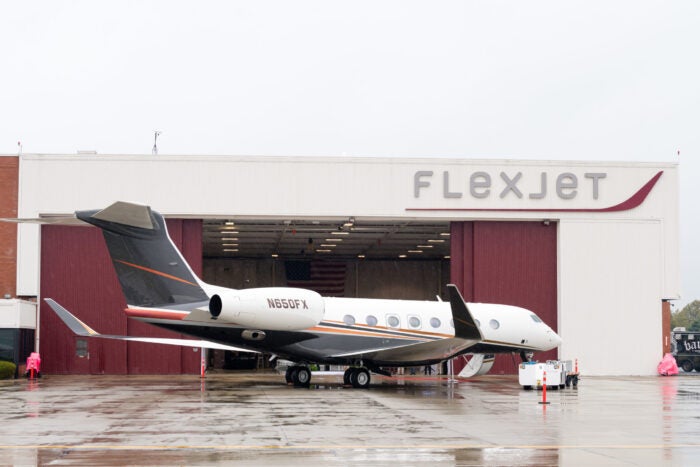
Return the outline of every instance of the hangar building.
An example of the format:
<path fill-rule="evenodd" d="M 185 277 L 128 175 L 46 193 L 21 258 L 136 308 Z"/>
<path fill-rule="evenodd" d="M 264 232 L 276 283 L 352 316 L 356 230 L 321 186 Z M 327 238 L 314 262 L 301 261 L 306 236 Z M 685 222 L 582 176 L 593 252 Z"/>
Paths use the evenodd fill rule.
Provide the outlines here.
<path fill-rule="evenodd" d="M 111 155 L 83 154 L 30 154 L 0 157 L 3 196 L 0 211 L 2 217 L 36 218 L 70 214 L 77 210 L 104 208 L 118 199 L 147 204 L 167 217 L 170 235 L 198 274 L 207 282 L 237 288 L 289 285 L 314 288 L 327 295 L 435 300 L 450 282 L 458 285 L 467 301 L 512 304 L 533 310 L 564 338 L 560 348 L 535 358 L 578 358 L 582 372 L 591 375 L 651 375 L 669 344 L 670 300 L 679 298 L 678 168 L 676 164 L 418 158 Z M 123 298 L 99 230 L 89 227 L 26 224 L 0 227 L 0 295 L 0 343 L 19 361 L 35 339 L 47 373 L 197 373 L 200 355 L 194 349 L 75 338 L 40 299 L 53 297 L 101 333 L 164 336 L 170 333 L 125 318 Z M 491 373 L 514 373 L 518 359 L 500 355 Z"/>

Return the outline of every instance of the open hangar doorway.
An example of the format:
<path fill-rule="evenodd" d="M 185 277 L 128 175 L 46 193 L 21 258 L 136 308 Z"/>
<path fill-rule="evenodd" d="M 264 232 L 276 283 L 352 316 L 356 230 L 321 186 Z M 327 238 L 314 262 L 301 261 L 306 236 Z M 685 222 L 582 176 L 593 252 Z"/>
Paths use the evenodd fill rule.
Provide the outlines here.
<path fill-rule="evenodd" d="M 310 288 L 326 296 L 427 300 L 446 299 L 445 285 L 452 282 L 458 285 L 466 301 L 500 303 L 520 306 L 533 310 L 553 328 L 557 330 L 557 227 L 555 222 L 472 221 L 456 222 L 422 220 L 384 221 L 350 218 L 345 219 L 307 220 L 234 218 L 203 220 L 203 279 L 207 282 L 233 288 L 284 286 Z M 211 354 L 209 362 L 214 368 L 248 369 L 269 367 L 268 359 L 217 350 Z M 517 372 L 518 356 L 498 355 L 491 374 L 512 374 Z M 557 358 L 557 350 L 536 355 L 541 360 Z M 460 371 L 467 360 L 456 359 L 455 370 Z"/>
<path fill-rule="evenodd" d="M 449 283 L 450 267 L 449 247 L 450 223 L 412 220 L 400 221 L 385 221 L 348 218 L 295 220 L 283 219 L 205 219 L 203 220 L 203 279 L 209 283 L 239 289 L 258 287 L 287 286 L 312 289 L 324 296 L 432 300 L 446 296 L 445 285 Z M 248 354 L 219 351 L 213 351 L 208 362 L 215 368 L 238 369 L 266 368 L 270 365 L 267 358 L 253 358 Z"/>

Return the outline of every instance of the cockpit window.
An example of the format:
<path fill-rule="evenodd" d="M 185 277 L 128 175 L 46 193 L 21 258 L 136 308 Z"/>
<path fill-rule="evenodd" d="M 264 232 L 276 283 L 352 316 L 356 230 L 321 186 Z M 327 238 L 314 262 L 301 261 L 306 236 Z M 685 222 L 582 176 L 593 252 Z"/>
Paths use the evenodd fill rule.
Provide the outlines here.
<path fill-rule="evenodd" d="M 531 318 L 537 323 L 541 323 L 543 322 L 537 315 L 533 314 L 531 314 Z"/>

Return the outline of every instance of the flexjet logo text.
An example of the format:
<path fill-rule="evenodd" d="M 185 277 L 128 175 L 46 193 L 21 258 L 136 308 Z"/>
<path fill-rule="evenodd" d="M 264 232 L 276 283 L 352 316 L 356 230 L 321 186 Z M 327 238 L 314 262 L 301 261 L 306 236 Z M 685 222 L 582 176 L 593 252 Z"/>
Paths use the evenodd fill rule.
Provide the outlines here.
<path fill-rule="evenodd" d="M 607 173 L 596 172 L 584 173 L 582 181 L 576 174 L 569 172 L 554 174 L 543 172 L 539 173 L 539 180 L 533 181 L 528 181 L 530 186 L 536 186 L 538 190 L 523 192 L 523 172 L 512 173 L 501 171 L 496 178 L 486 171 L 479 171 L 471 173 L 467 179 L 455 177 L 448 171 L 443 171 L 441 177 L 435 177 L 434 171 L 416 171 L 414 175 L 414 197 L 419 199 L 424 191 L 431 189 L 434 184 L 441 185 L 442 191 L 442 197 L 446 199 L 461 198 L 467 193 L 472 197 L 478 199 L 488 198 L 497 193 L 499 198 L 513 197 L 522 198 L 526 196 L 531 199 L 544 199 L 550 197 L 550 188 L 556 197 L 566 200 L 574 199 L 581 193 L 594 200 L 598 199 L 601 191 L 602 181 L 606 179 Z"/>

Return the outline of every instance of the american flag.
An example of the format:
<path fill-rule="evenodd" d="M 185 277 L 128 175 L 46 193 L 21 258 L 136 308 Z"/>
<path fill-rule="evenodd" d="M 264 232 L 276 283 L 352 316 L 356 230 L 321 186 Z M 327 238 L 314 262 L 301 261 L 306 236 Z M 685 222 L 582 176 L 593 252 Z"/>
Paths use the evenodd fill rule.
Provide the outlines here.
<path fill-rule="evenodd" d="M 345 297 L 346 264 L 339 262 L 315 261 L 285 261 L 285 271 L 288 286 L 309 289 L 317 292 L 323 296 L 338 297 Z"/>

